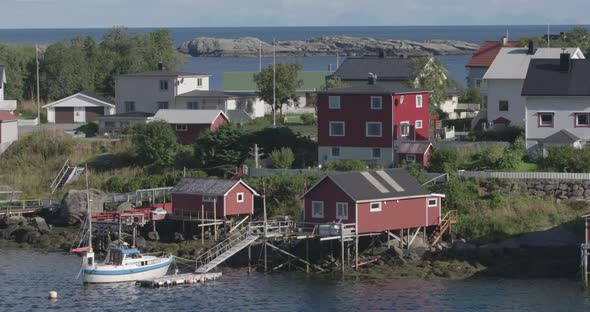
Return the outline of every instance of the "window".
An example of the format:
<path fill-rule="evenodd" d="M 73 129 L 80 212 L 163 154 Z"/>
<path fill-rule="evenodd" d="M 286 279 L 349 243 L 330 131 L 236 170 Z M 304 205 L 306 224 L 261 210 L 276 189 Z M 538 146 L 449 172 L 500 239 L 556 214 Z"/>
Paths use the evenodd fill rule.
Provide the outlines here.
<path fill-rule="evenodd" d="M 411 163 L 416 162 L 416 155 L 412 154 L 407 154 L 405 158 L 406 162 Z"/>
<path fill-rule="evenodd" d="M 312 201 L 312 217 L 315 218 L 323 218 L 324 216 L 324 205 L 323 201 Z"/>
<path fill-rule="evenodd" d="M 500 102 L 499 100 L 499 111 L 508 111 L 509 109 L 509 102 L 505 100 L 501 100 Z"/>
<path fill-rule="evenodd" d="M 332 136 L 344 136 L 345 134 L 345 123 L 342 121 L 333 121 L 329 122 L 329 135 Z"/>
<path fill-rule="evenodd" d="M 348 219 L 348 203 L 342 202 L 337 202 L 336 205 L 336 218 L 339 219 Z"/>
<path fill-rule="evenodd" d="M 435 198 L 431 198 L 429 199 L 428 200 L 428 207 L 436 207 L 437 205 L 437 199 Z"/>
<path fill-rule="evenodd" d="M 379 148 L 373 148 L 372 151 L 372 158 L 376 159 L 380 159 L 381 157 L 381 149 Z"/>
<path fill-rule="evenodd" d="M 197 86 L 202 86 L 202 78 L 198 78 L 197 81 Z"/>
<path fill-rule="evenodd" d="M 332 147 L 331 150 L 331 156 L 334 157 L 340 157 L 340 148 L 338 147 Z"/>
<path fill-rule="evenodd" d="M 124 103 L 125 107 L 125 111 L 128 112 L 134 112 L 135 110 L 135 102 L 133 101 L 125 101 Z"/>
<path fill-rule="evenodd" d="M 590 113 L 576 113 L 575 116 L 576 127 L 590 127 Z"/>
<path fill-rule="evenodd" d="M 380 122 L 367 122 L 366 125 L 366 136 L 369 137 L 381 137 L 382 135 L 382 123 Z"/>
<path fill-rule="evenodd" d="M 244 193 L 242 192 L 238 193 L 237 194 L 237 202 L 240 203 L 244 202 Z"/>
<path fill-rule="evenodd" d="M 157 102 L 158 106 L 158 109 L 168 109 L 168 102 L 164 101 L 160 102 L 161 101 Z"/>
<path fill-rule="evenodd" d="M 476 86 L 476 88 L 480 88 L 481 86 L 481 85 L 482 80 L 481 79 L 477 79 L 475 80 Z"/>
<path fill-rule="evenodd" d="M 554 113 L 539 113 L 539 127 L 553 127 L 554 125 Z"/>
<path fill-rule="evenodd" d="M 382 97 L 380 96 L 371 96 L 371 109 L 376 110 L 381 110 L 382 108 Z"/>
<path fill-rule="evenodd" d="M 418 108 L 422 108 L 423 106 L 423 104 L 422 95 L 416 95 L 416 107 Z"/>
<path fill-rule="evenodd" d="M 194 109 L 192 110 L 200 109 L 200 103 L 195 101 L 193 102 L 187 102 L 187 109 Z"/>
<path fill-rule="evenodd" d="M 188 127 L 187 124 L 176 124 L 175 127 L 176 131 L 188 131 Z"/>
<path fill-rule="evenodd" d="M 373 202 L 371 203 L 370 204 L 370 212 L 378 212 L 382 210 L 381 206 L 381 202 Z"/>
<path fill-rule="evenodd" d="M 111 121 L 105 121 L 105 127 L 110 128 L 116 127 L 115 126 L 115 122 Z"/>
<path fill-rule="evenodd" d="M 340 96 L 329 96 L 329 109 L 340 109 L 341 107 L 340 100 Z"/>
<path fill-rule="evenodd" d="M 404 137 L 408 136 L 410 131 L 409 122 L 404 122 L 400 123 L 400 134 L 403 138 Z"/>
<path fill-rule="evenodd" d="M 203 200 L 201 201 L 205 202 L 209 202 L 210 203 L 215 202 L 215 197 L 213 196 L 203 196 Z"/>
<path fill-rule="evenodd" d="M 165 91 L 168 90 L 168 81 L 166 80 L 160 80 L 160 89 L 161 91 Z"/>
<path fill-rule="evenodd" d="M 415 124 L 415 128 L 418 129 L 422 129 L 423 125 L 422 120 L 416 120 Z"/>

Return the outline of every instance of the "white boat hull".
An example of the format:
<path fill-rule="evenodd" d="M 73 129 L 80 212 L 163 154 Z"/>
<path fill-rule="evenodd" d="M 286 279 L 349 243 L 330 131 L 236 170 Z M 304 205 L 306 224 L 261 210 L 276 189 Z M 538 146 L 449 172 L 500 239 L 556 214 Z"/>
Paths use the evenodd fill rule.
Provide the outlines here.
<path fill-rule="evenodd" d="M 96 268 L 88 268 L 84 269 L 83 279 L 84 283 L 106 283 L 129 282 L 147 279 L 152 279 L 164 276 L 167 272 L 173 260 L 172 256 L 166 260 L 160 263 L 140 268 L 129 269 L 122 267 L 120 269 L 112 270 L 101 270 L 100 267 Z"/>

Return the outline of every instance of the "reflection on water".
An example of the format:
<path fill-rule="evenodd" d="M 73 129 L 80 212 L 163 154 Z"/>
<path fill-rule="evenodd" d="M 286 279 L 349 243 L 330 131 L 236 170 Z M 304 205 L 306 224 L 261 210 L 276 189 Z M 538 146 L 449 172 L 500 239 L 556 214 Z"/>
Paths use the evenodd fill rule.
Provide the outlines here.
<path fill-rule="evenodd" d="M 80 266 L 80 259 L 76 256 L 54 253 L 47 254 L 18 250 L 1 250 L 0 255 L 0 295 L 0 311 L 34 311 L 57 310 L 73 311 L 90 310 L 113 311 L 163 311 L 220 310 L 319 311 L 373 311 L 377 310 L 394 311 L 590 311 L 590 296 L 579 288 L 580 284 L 574 280 L 498 280 L 476 279 L 464 281 L 429 280 L 360 280 L 321 276 L 309 276 L 300 273 L 267 275 L 256 273 L 249 275 L 244 269 L 225 269 L 221 280 L 200 285 L 155 289 L 140 288 L 133 284 L 83 285 L 76 279 Z M 57 301 L 46 300 L 49 290 L 56 290 L 60 296 Z"/>

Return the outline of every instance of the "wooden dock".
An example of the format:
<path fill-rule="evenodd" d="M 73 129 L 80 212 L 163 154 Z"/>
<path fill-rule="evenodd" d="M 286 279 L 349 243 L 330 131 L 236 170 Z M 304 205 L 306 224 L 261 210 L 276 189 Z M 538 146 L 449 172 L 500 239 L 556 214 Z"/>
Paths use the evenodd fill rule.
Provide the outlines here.
<path fill-rule="evenodd" d="M 140 280 L 135 283 L 143 287 L 152 287 L 152 288 L 173 286 L 184 285 L 188 285 L 200 283 L 207 281 L 216 280 L 221 277 L 222 273 L 205 273 L 201 274 L 195 273 L 187 273 L 185 274 L 167 275 L 159 278 L 146 280 Z"/>

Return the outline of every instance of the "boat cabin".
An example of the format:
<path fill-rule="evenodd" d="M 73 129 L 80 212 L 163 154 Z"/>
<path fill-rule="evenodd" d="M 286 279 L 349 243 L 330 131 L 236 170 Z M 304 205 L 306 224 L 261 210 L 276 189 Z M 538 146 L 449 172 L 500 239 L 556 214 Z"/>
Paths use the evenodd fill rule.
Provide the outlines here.
<path fill-rule="evenodd" d="M 105 264 L 110 265 L 114 265 L 119 266 L 124 264 L 124 260 L 131 259 L 138 259 L 143 258 L 138 249 L 132 248 L 128 249 L 120 247 L 110 248 L 107 255 L 105 259 Z M 144 264 L 145 265 L 148 263 Z"/>

